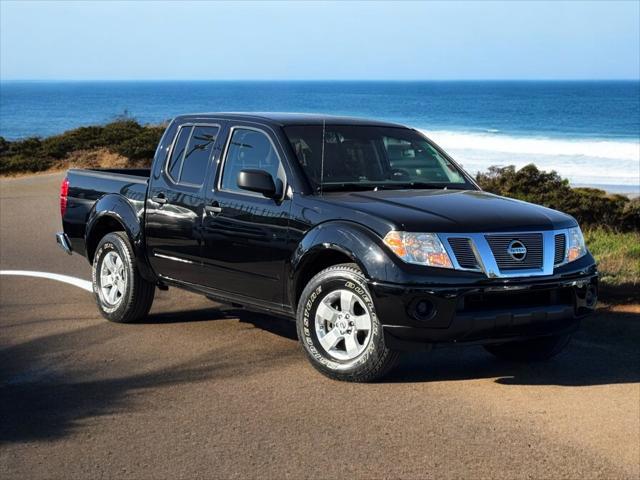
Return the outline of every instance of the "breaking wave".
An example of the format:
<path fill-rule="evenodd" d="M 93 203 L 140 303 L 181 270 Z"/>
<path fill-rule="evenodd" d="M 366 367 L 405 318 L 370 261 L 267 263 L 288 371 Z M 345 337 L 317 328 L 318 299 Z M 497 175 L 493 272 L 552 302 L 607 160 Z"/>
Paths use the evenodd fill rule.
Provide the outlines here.
<path fill-rule="evenodd" d="M 497 133 L 484 133 L 431 130 L 423 132 L 449 153 L 471 173 L 482 171 L 493 165 L 514 165 L 519 168 L 532 162 L 544 170 L 554 170 L 574 184 L 638 186 L 640 190 L 640 139 L 623 140 L 528 137 L 509 136 Z"/>

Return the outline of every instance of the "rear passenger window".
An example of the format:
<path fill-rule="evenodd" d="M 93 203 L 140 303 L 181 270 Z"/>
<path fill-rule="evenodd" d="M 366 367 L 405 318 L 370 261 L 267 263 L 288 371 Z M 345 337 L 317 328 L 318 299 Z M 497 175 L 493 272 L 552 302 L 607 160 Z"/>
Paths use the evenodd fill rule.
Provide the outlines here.
<path fill-rule="evenodd" d="M 179 178 L 179 182 L 197 185 L 201 185 L 204 181 L 208 164 L 212 153 L 218 131 L 218 127 L 204 126 L 195 126 L 192 133 L 184 158 L 181 173 Z"/>
<path fill-rule="evenodd" d="M 182 128 L 178 135 L 168 170 L 172 179 L 178 183 L 198 186 L 202 185 L 212 153 L 218 132 L 218 127 L 212 126 L 196 126 L 190 127 Z"/>
<path fill-rule="evenodd" d="M 264 133 L 259 131 L 240 128 L 235 128 L 233 132 L 227 151 L 222 175 L 221 186 L 222 190 L 241 191 L 237 185 L 238 174 L 244 169 L 257 169 L 266 171 L 270 173 L 277 185 L 277 180 L 283 177 L 284 173 L 278 157 L 268 137 Z"/>
<path fill-rule="evenodd" d="M 177 180 L 179 177 L 180 170 L 184 153 L 189 137 L 191 133 L 192 127 L 182 127 L 179 131 L 171 155 L 167 171 L 171 178 Z"/>

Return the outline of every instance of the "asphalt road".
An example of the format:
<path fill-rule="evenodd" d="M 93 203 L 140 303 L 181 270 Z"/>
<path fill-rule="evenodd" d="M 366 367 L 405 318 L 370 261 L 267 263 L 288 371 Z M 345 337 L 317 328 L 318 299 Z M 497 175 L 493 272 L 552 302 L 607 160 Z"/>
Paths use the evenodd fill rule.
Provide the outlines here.
<path fill-rule="evenodd" d="M 386 381 L 376 384 L 345 384 L 325 379 L 308 365 L 297 345 L 294 327 L 286 321 L 226 308 L 200 297 L 173 289 L 159 293 L 147 324 L 113 325 L 99 317 L 91 294 L 73 286 L 45 279 L 0 276 L 0 478 L 244 478 L 355 477 L 455 478 L 466 477 L 513 478 L 640 478 L 640 309 L 631 306 L 602 311 L 587 321 L 566 352 L 553 362 L 526 366 L 499 362 L 478 347 L 444 349 L 408 356 Z M 0 180 L 0 269 L 36 270 L 90 278 L 89 264 L 80 256 L 69 257 L 56 247 L 52 233 L 60 229 L 57 197 L 60 173 L 19 179 Z"/>

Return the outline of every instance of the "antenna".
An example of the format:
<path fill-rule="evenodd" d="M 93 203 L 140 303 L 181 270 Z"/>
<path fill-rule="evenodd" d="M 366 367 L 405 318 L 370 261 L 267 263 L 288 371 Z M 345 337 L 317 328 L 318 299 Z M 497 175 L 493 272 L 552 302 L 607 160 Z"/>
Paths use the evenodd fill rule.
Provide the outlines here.
<path fill-rule="evenodd" d="M 327 120 L 323 119 L 322 141 L 321 156 L 321 166 L 320 189 L 320 196 L 324 195 L 323 194 L 323 186 L 324 168 L 325 146 L 326 121 Z"/>

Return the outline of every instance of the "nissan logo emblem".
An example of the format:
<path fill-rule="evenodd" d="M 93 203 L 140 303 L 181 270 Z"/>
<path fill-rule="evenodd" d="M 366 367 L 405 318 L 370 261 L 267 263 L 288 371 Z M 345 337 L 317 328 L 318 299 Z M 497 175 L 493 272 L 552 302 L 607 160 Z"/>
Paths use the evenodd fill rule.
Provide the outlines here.
<path fill-rule="evenodd" d="M 527 249 L 521 241 L 517 240 L 512 240 L 507 248 L 507 252 L 515 261 L 523 261 L 526 257 L 527 253 Z"/>

